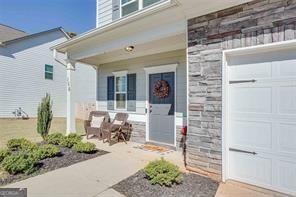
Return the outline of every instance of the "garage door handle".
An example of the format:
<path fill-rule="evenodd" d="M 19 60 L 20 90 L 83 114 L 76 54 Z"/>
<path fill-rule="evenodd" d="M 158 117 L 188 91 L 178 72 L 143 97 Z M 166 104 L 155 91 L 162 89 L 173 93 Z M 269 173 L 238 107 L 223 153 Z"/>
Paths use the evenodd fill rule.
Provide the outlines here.
<path fill-rule="evenodd" d="M 239 80 L 233 81 L 229 81 L 229 84 L 233 84 L 244 83 L 254 83 L 257 81 L 254 79 L 250 80 Z"/>
<path fill-rule="evenodd" d="M 258 153 L 255 152 L 243 150 L 233 148 L 229 148 L 229 151 L 238 152 L 250 154 L 256 155 Z"/>

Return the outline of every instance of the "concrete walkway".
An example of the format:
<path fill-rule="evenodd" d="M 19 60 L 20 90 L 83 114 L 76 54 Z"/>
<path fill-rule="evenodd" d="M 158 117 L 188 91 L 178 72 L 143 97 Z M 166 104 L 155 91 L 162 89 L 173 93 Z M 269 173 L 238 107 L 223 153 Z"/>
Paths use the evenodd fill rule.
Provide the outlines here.
<path fill-rule="evenodd" d="M 145 166 L 150 161 L 161 157 L 159 153 L 150 152 L 138 149 L 133 147 L 139 146 L 139 144 L 129 142 L 127 145 L 123 143 L 119 143 L 110 147 L 108 144 L 98 143 L 97 140 L 89 140 L 96 143 L 99 149 L 102 149 L 110 152 L 110 153 L 99 157 L 75 164 L 68 167 L 59 169 L 37 176 L 15 183 L 11 184 L 5 187 L 15 187 L 28 188 L 28 196 L 33 197 L 97 197 L 106 196 L 110 197 L 123 196 L 114 190 L 109 188 L 124 179 L 132 175 Z M 182 155 L 178 152 L 173 151 L 162 157 L 173 162 L 182 166 Z"/>
<path fill-rule="evenodd" d="M 98 148 L 109 152 L 111 153 L 89 160 L 64 168 L 59 169 L 37 176 L 15 183 L 11 184 L 5 187 L 15 187 L 28 188 L 28 196 L 31 197 L 121 197 L 121 194 L 110 188 L 115 184 L 132 175 L 145 166 L 148 162 L 162 157 L 176 164 L 185 172 L 181 153 L 173 151 L 164 155 L 158 153 L 145 151 L 137 148 L 140 144 L 129 142 L 128 144 L 120 143 L 110 146 L 97 141 L 98 140 L 89 140 L 92 142 L 96 143 Z M 249 186 L 232 182 L 221 183 L 217 192 L 216 197 L 250 197 L 274 197 L 285 196 L 270 191 L 258 188 L 253 186 Z"/>

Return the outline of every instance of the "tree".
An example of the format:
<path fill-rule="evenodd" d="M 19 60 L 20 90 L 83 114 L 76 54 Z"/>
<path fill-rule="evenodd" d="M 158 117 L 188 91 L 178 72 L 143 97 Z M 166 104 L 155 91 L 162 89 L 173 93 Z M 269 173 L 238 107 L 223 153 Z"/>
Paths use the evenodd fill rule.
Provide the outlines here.
<path fill-rule="evenodd" d="M 52 103 L 50 95 L 47 92 L 46 95 L 44 98 L 42 98 L 41 102 L 38 107 L 37 126 L 37 131 L 42 137 L 44 139 L 46 138 L 49 132 L 50 127 L 53 116 L 52 109 Z"/>

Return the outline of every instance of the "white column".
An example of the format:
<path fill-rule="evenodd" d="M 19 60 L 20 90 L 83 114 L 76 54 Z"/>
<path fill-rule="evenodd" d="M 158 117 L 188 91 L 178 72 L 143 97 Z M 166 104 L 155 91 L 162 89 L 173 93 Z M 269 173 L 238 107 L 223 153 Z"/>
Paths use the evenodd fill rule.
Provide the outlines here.
<path fill-rule="evenodd" d="M 67 64 L 67 129 L 66 131 L 67 135 L 71 133 L 75 133 L 76 132 L 75 113 L 75 104 L 73 96 L 72 81 L 71 81 L 73 77 L 73 73 L 75 70 L 75 62 L 71 60 L 66 60 Z"/>

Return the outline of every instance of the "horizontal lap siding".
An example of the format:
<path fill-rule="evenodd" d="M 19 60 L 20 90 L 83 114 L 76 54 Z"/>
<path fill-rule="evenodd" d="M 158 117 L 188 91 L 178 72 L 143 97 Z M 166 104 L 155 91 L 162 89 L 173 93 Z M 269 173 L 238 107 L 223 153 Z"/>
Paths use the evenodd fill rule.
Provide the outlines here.
<path fill-rule="evenodd" d="M 39 103 L 46 92 L 51 94 L 53 102 L 53 111 L 55 117 L 66 117 L 66 71 L 65 67 L 54 60 L 52 52 L 49 48 L 66 40 L 63 34 L 59 31 L 58 31 L 17 42 L 4 48 L 0 48 L 0 117 L 13 117 L 12 111 L 20 107 L 31 117 L 36 117 L 37 109 Z M 85 67 L 81 68 L 77 65 L 78 67 L 74 74 L 73 83 L 81 87 L 73 86 L 75 101 L 91 101 L 89 100 L 95 101 L 95 70 L 90 67 Z M 46 80 L 44 77 L 44 65 L 46 64 L 53 65 L 54 74 L 53 76 L 53 80 Z"/>
<path fill-rule="evenodd" d="M 100 27 L 107 24 L 112 22 L 112 0 L 97 0 L 97 26 Z"/>
<path fill-rule="evenodd" d="M 177 68 L 177 86 L 176 88 L 177 92 L 176 97 L 177 95 L 176 107 L 177 113 L 181 113 L 186 118 L 186 59 L 184 50 L 180 50 L 172 52 L 159 54 L 117 62 L 108 64 L 100 65 L 97 76 L 98 81 L 97 88 L 98 86 L 97 96 L 98 106 L 99 110 L 107 110 L 107 76 L 112 76 L 112 72 L 117 71 L 124 70 L 128 70 L 128 73 L 137 73 L 136 79 L 137 83 L 136 90 L 136 99 L 137 97 L 136 106 L 136 113 L 139 114 L 145 115 L 146 101 L 146 77 L 144 67 L 162 65 L 166 64 L 179 63 L 179 65 Z"/>
<path fill-rule="evenodd" d="M 295 24 L 296 24 L 296 0 L 257 0 L 252 2 L 214 13 L 188 20 L 188 51 L 189 85 L 189 126 L 187 146 L 187 162 L 189 167 L 203 170 L 211 173 L 216 174 L 216 178 L 221 179 L 222 167 L 222 85 L 222 50 L 264 44 L 292 39 L 296 38 Z"/>

